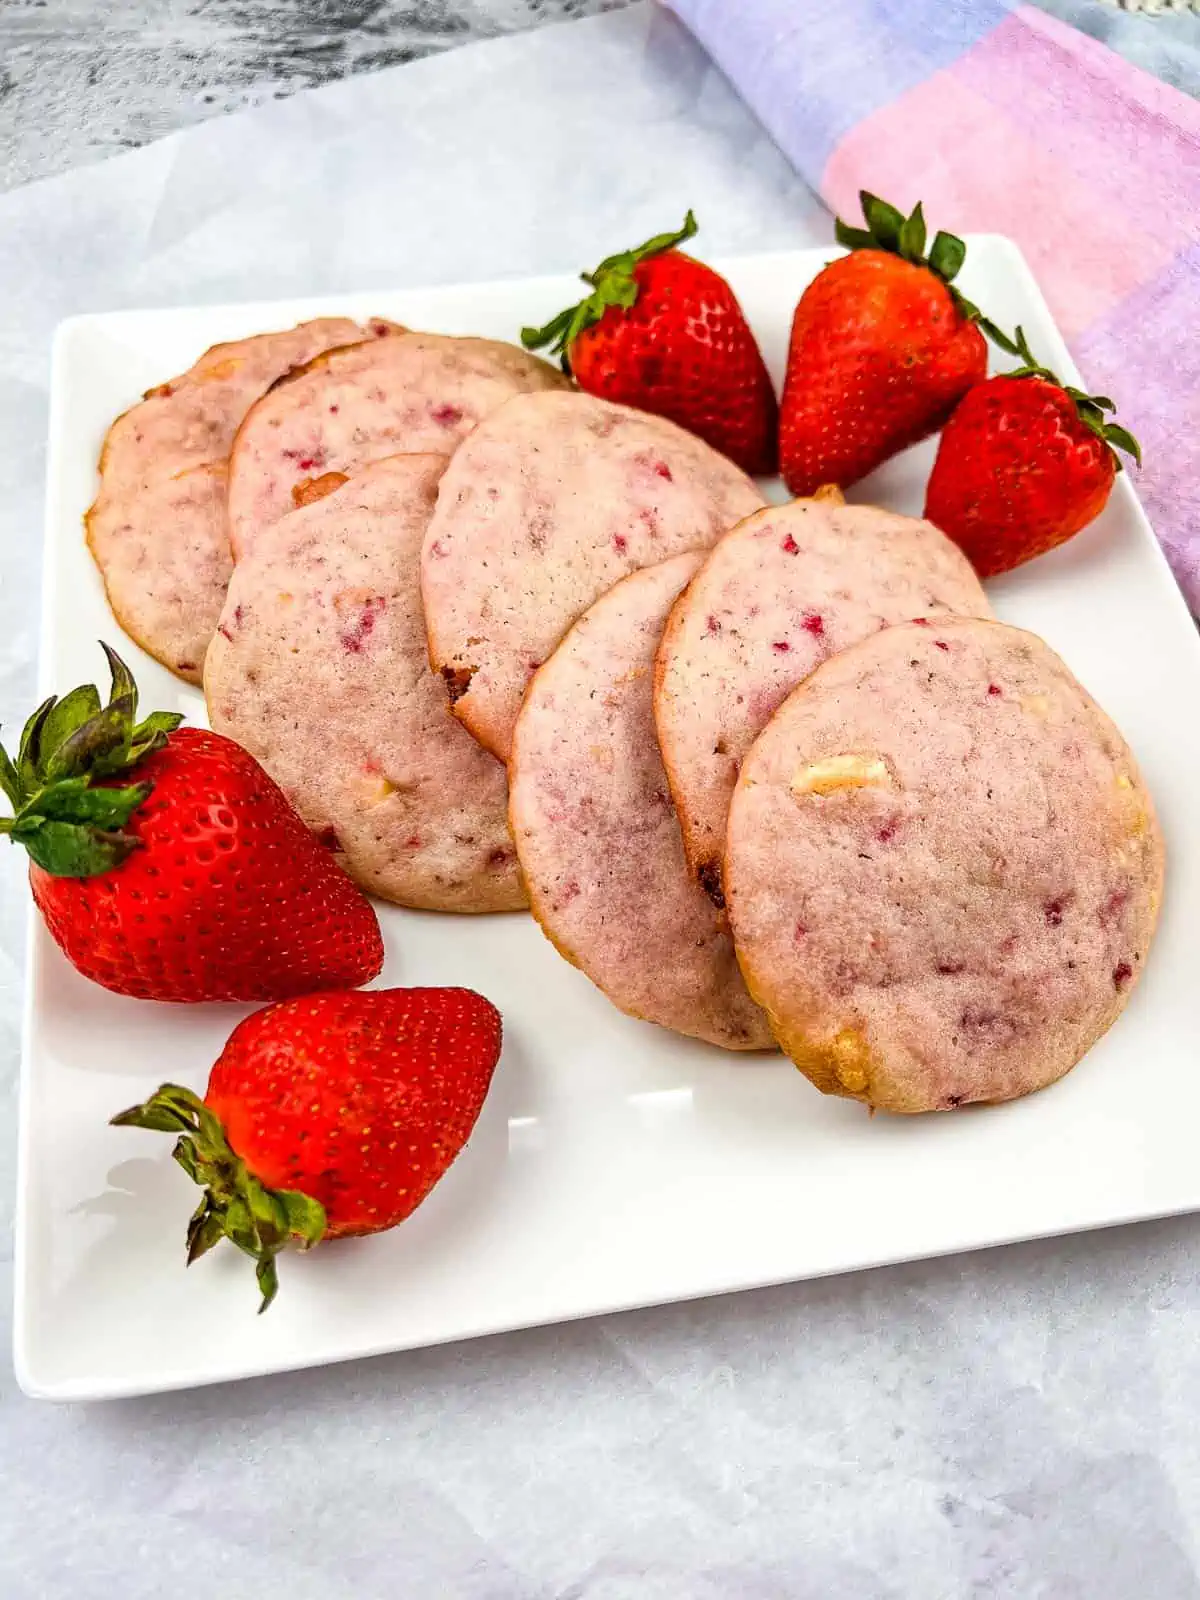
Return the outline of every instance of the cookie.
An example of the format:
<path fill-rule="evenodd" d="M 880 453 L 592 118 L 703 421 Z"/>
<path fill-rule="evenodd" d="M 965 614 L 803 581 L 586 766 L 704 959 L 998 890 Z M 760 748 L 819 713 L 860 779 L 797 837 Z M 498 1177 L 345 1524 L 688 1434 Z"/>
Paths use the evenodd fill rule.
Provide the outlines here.
<path fill-rule="evenodd" d="M 671 422 L 579 393 L 545 393 L 512 400 L 481 425 L 457 451 L 444 478 L 423 554 L 423 588 L 432 663 L 447 679 L 457 715 L 488 750 L 505 759 L 526 683 L 573 622 L 614 583 L 640 567 L 711 546 L 724 531 L 764 503 L 754 483 L 724 457 Z"/>
<path fill-rule="evenodd" d="M 362 888 L 401 905 L 441 911 L 484 912 L 518 909 L 526 902 L 507 825 L 505 772 L 450 715 L 444 683 L 429 669 L 419 591 L 419 552 L 446 458 L 413 454 L 383 460 L 277 524 L 236 567 L 206 668 L 205 687 L 212 726 L 247 748 L 283 788 L 306 822 L 339 853 L 346 868 Z"/>
<path fill-rule="evenodd" d="M 782 704 L 744 761 L 729 815 L 725 873 L 728 912 L 743 971 L 786 1053 L 819 1088 L 899 1113 L 1015 1098 L 1051 1083 L 1067 1072 L 1120 1015 L 1147 959 L 1162 893 L 1163 845 L 1151 800 L 1122 736 L 1047 645 L 1035 636 L 993 621 L 938 618 L 881 631 L 825 662 Z"/>
<path fill-rule="evenodd" d="M 118 418 L 109 431 L 100 458 L 99 494 L 85 517 L 87 541 L 103 577 L 110 606 L 123 629 L 152 656 L 183 679 L 200 683 L 205 654 L 222 606 L 232 564 L 227 528 L 227 461 L 234 434 L 250 406 L 283 374 L 331 346 L 395 331 L 393 325 L 378 320 L 365 328 L 345 318 L 324 318 L 294 328 L 212 347 L 188 372 L 148 392 L 144 400 Z"/>
<path fill-rule="evenodd" d="M 773 1044 L 764 1018 L 748 997 L 723 920 L 689 873 L 657 746 L 652 707 L 652 660 L 669 607 L 698 564 L 699 555 L 686 554 L 627 576 L 584 614 L 533 678 L 515 727 L 510 768 L 510 819 L 534 914 L 556 947 L 626 1013 L 733 1050 L 767 1049 Z"/>
<path fill-rule="evenodd" d="M 556 368 L 513 345 L 493 340 L 410 332 L 384 343 L 367 342 L 328 352 L 276 384 L 244 419 L 232 451 L 230 486 L 230 533 L 235 559 L 250 549 L 258 533 L 303 502 L 310 484 L 331 474 L 352 475 L 378 458 L 406 452 L 449 454 L 475 424 L 515 394 L 566 387 L 570 381 Z"/>
<path fill-rule="evenodd" d="M 978 579 L 960 550 L 932 524 L 868 506 L 846 505 L 837 489 L 751 515 L 722 538 L 672 610 L 656 662 L 656 718 L 661 746 L 691 868 L 719 906 L 723 903 L 721 870 L 729 806 L 741 762 L 763 726 L 792 689 L 828 657 L 888 625 L 939 612 L 988 617 L 991 612 Z"/>

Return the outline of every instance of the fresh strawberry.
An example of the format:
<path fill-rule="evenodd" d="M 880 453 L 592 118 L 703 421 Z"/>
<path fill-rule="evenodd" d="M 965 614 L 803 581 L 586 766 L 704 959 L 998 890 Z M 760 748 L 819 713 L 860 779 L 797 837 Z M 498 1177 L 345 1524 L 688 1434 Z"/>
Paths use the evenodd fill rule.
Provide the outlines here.
<path fill-rule="evenodd" d="M 289 1242 L 305 1249 L 324 1239 L 381 1232 L 401 1222 L 422 1202 L 467 1142 L 486 1096 L 501 1048 L 501 1018 L 490 1002 L 466 988 L 431 988 L 328 993 L 266 1007 L 237 1026 L 211 1072 L 204 1100 L 178 1085 L 164 1084 L 146 1102 L 114 1117 L 112 1123 L 177 1133 L 174 1158 L 205 1193 L 187 1228 L 188 1264 L 226 1237 L 256 1261 L 263 1311 L 277 1292 L 276 1256 Z"/>
<path fill-rule="evenodd" d="M 794 316 L 780 420 L 780 470 L 796 497 L 808 497 L 823 484 L 852 485 L 892 456 L 937 431 L 968 389 L 986 375 L 987 351 L 978 311 L 951 286 L 966 254 L 962 240 L 940 231 L 925 256 L 926 228 L 920 204 L 906 220 L 894 207 L 864 191 L 861 196 L 866 229 L 836 223 L 837 237 L 852 253 L 829 264 L 804 291 Z"/>
<path fill-rule="evenodd" d="M 730 285 L 715 270 L 676 248 L 698 231 L 690 210 L 680 231 L 654 237 L 641 246 L 606 259 L 594 272 L 581 275 L 593 292 L 540 329 L 524 328 L 521 338 L 528 349 L 550 346 L 586 392 L 663 416 L 695 433 L 751 474 L 774 473 L 777 459 L 777 401 L 762 355 Z"/>
<path fill-rule="evenodd" d="M 1114 446 L 1129 453 L 1141 465 L 1140 447 L 1132 434 L 1106 416 L 1115 409 L 1112 400 L 1061 384 L 1054 374 L 1036 362 L 1020 327 L 1015 341 L 999 340 L 1025 363 L 1016 371 L 987 380 L 968 391 L 944 429 L 927 490 L 925 515 L 961 547 L 982 577 L 1007 571 L 1066 541 L 1093 520 L 1104 507 L 1120 464 Z"/>
<path fill-rule="evenodd" d="M 157 713 L 137 722 L 137 691 L 128 667 L 105 645 L 113 683 L 107 707 L 91 684 L 43 703 L 24 728 L 16 763 L 0 748 L 0 783 L 15 812 L 0 828 L 31 855 L 30 886 L 50 933 L 81 974 L 120 994 L 163 1001 L 266 1000 L 366 982 L 381 971 L 383 951 L 378 921 L 369 902 L 302 822 L 276 784 L 244 750 L 223 736 L 180 726 L 177 714 Z"/>

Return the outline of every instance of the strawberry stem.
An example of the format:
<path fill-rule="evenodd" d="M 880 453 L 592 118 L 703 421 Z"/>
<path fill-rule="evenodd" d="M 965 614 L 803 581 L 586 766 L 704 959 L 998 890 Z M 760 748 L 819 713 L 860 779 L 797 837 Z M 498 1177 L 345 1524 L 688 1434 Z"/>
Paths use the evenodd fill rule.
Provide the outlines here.
<path fill-rule="evenodd" d="M 582 281 L 590 285 L 593 292 L 577 304 L 562 311 L 541 328 L 525 327 L 521 330 L 521 342 L 527 349 L 534 350 L 549 346 L 550 353 L 560 355 L 564 372 L 570 373 L 570 347 L 579 334 L 599 321 L 610 307 L 631 308 L 636 302 L 640 290 L 633 270 L 639 263 L 670 251 L 694 236 L 699 230 L 694 215 L 689 208 L 681 229 L 657 235 L 637 247 L 606 258 L 593 272 L 580 274 Z"/>
<path fill-rule="evenodd" d="M 130 1126 L 178 1134 L 172 1157 L 205 1192 L 190 1220 L 187 1232 L 187 1262 L 189 1266 L 225 1237 L 256 1261 L 256 1276 L 261 1296 L 260 1314 L 273 1302 L 278 1286 L 275 1257 L 290 1244 L 306 1250 L 319 1242 L 326 1230 L 326 1213 L 319 1201 L 297 1190 L 269 1190 L 251 1171 L 231 1147 L 219 1118 L 188 1088 L 164 1083 L 148 1100 L 111 1118 L 113 1126 Z"/>
<path fill-rule="evenodd" d="M 101 781 L 132 772 L 145 757 L 162 747 L 183 718 L 175 713 L 155 713 L 137 723 L 137 688 L 128 667 L 108 645 L 102 643 L 110 668 L 111 688 L 106 706 L 94 685 L 81 685 L 60 699 L 51 696 L 27 719 L 15 762 L 0 745 L 0 786 L 14 814 L 0 820 L 0 832 L 23 846 L 36 864 L 52 875 L 81 878 L 94 876 L 120 864 L 139 843 L 136 837 L 124 831 L 131 817 L 152 792 L 148 782 L 115 787 Z"/>

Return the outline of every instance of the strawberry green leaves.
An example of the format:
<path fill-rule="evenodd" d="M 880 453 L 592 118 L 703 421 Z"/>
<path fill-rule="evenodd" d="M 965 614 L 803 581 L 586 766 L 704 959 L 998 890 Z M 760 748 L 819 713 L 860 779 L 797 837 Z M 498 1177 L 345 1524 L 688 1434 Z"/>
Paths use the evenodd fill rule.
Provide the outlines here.
<path fill-rule="evenodd" d="M 923 263 L 927 232 L 921 204 L 919 202 L 913 212 L 902 224 L 899 239 L 899 253 L 907 260 Z"/>
<path fill-rule="evenodd" d="M 866 224 L 866 229 L 852 227 L 837 219 L 835 223 L 835 231 L 838 241 L 850 249 L 868 248 L 882 250 L 897 254 L 902 254 L 901 239 L 908 221 L 900 211 L 889 203 L 865 190 L 860 192 L 860 202 Z M 919 204 L 912 216 L 919 219 L 919 226 L 923 240 L 924 224 Z M 910 243 L 916 232 L 915 226 L 910 232 Z"/>
<path fill-rule="evenodd" d="M 147 784 L 118 789 L 86 790 L 86 780 L 68 780 L 40 792 L 14 819 L 0 821 L 0 830 L 25 847 L 33 861 L 56 877 L 88 877 L 120 865 L 136 842 L 123 832 L 132 814 L 147 798 L 152 787 Z"/>
<path fill-rule="evenodd" d="M 1092 396 L 1071 385 L 1062 385 L 1066 394 L 1074 401 L 1080 419 L 1089 430 L 1113 449 L 1124 451 L 1141 467 L 1142 463 L 1140 443 L 1132 433 L 1122 425 L 1108 418 L 1105 413 L 1115 411 L 1115 403 L 1106 396 Z M 1117 456 L 1118 470 L 1123 465 Z M 1021 377 L 1025 373 L 1010 374 Z"/>
<path fill-rule="evenodd" d="M 875 249 L 898 255 L 915 265 L 926 267 L 947 284 L 951 283 L 963 264 L 966 248 L 962 240 L 940 230 L 935 236 L 927 258 L 925 253 L 927 230 L 922 204 L 918 203 L 908 217 L 887 202 L 865 190 L 859 192 L 866 228 L 857 228 L 835 219 L 836 240 L 849 249 Z"/>
<path fill-rule="evenodd" d="M 525 327 L 520 334 L 525 349 L 537 350 L 548 346 L 551 354 L 560 355 L 564 372 L 570 372 L 570 347 L 579 334 L 599 321 L 610 307 L 630 308 L 636 303 L 639 290 L 633 270 L 639 263 L 674 249 L 699 232 L 696 220 L 690 208 L 680 230 L 654 236 L 636 248 L 606 258 L 593 272 L 581 274 L 582 280 L 592 286 L 592 293 L 576 305 L 566 309 L 541 328 Z"/>
<path fill-rule="evenodd" d="M 152 792 L 149 783 L 93 786 L 133 770 L 149 753 L 162 747 L 183 718 L 175 714 L 155 713 L 137 723 L 137 688 L 125 662 L 104 644 L 112 684 L 106 705 L 93 685 L 82 685 L 61 698 L 48 698 L 25 723 L 15 762 L 0 746 L 0 785 L 14 813 L 0 820 L 0 832 L 24 846 L 34 863 L 55 876 L 87 878 L 120 865 L 138 841 L 125 831 L 131 816 Z"/>
<path fill-rule="evenodd" d="M 269 1189 L 254 1176 L 230 1146 L 219 1118 L 188 1088 L 164 1083 L 148 1100 L 111 1118 L 111 1124 L 178 1134 L 172 1157 L 205 1193 L 190 1220 L 187 1233 L 187 1265 L 191 1265 L 222 1239 L 228 1239 L 256 1262 L 256 1277 L 261 1296 L 260 1313 L 270 1305 L 278 1289 L 276 1255 L 290 1244 L 306 1250 L 320 1241 L 328 1223 L 324 1208 L 317 1200 L 299 1191 Z"/>
<path fill-rule="evenodd" d="M 957 276 L 965 260 L 966 252 L 965 243 L 959 237 L 940 231 L 935 237 L 928 259 L 929 266 L 947 285 Z"/>
<path fill-rule="evenodd" d="M 1086 425 L 1113 447 L 1129 454 L 1140 468 L 1142 459 L 1140 443 L 1133 434 L 1122 425 L 1114 422 L 1105 421 L 1102 427 L 1096 428 L 1092 422 L 1081 410 L 1081 414 Z M 1118 457 L 1118 467 L 1123 466 Z"/>

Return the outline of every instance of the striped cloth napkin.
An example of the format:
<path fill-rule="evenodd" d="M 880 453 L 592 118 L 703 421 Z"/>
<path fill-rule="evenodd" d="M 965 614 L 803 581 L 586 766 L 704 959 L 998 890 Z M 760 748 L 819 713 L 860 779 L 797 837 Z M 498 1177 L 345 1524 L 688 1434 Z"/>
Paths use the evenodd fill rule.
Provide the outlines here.
<path fill-rule="evenodd" d="M 1121 418 L 1141 439 L 1146 467 L 1134 480 L 1194 614 L 1200 609 L 1200 105 L 1054 18 L 1013 0 L 667 0 L 747 100 L 797 169 L 833 210 L 856 222 L 861 187 L 879 193 L 907 211 L 919 200 L 943 228 L 1006 233 L 1023 248 L 1091 389 L 1117 397 Z"/>

